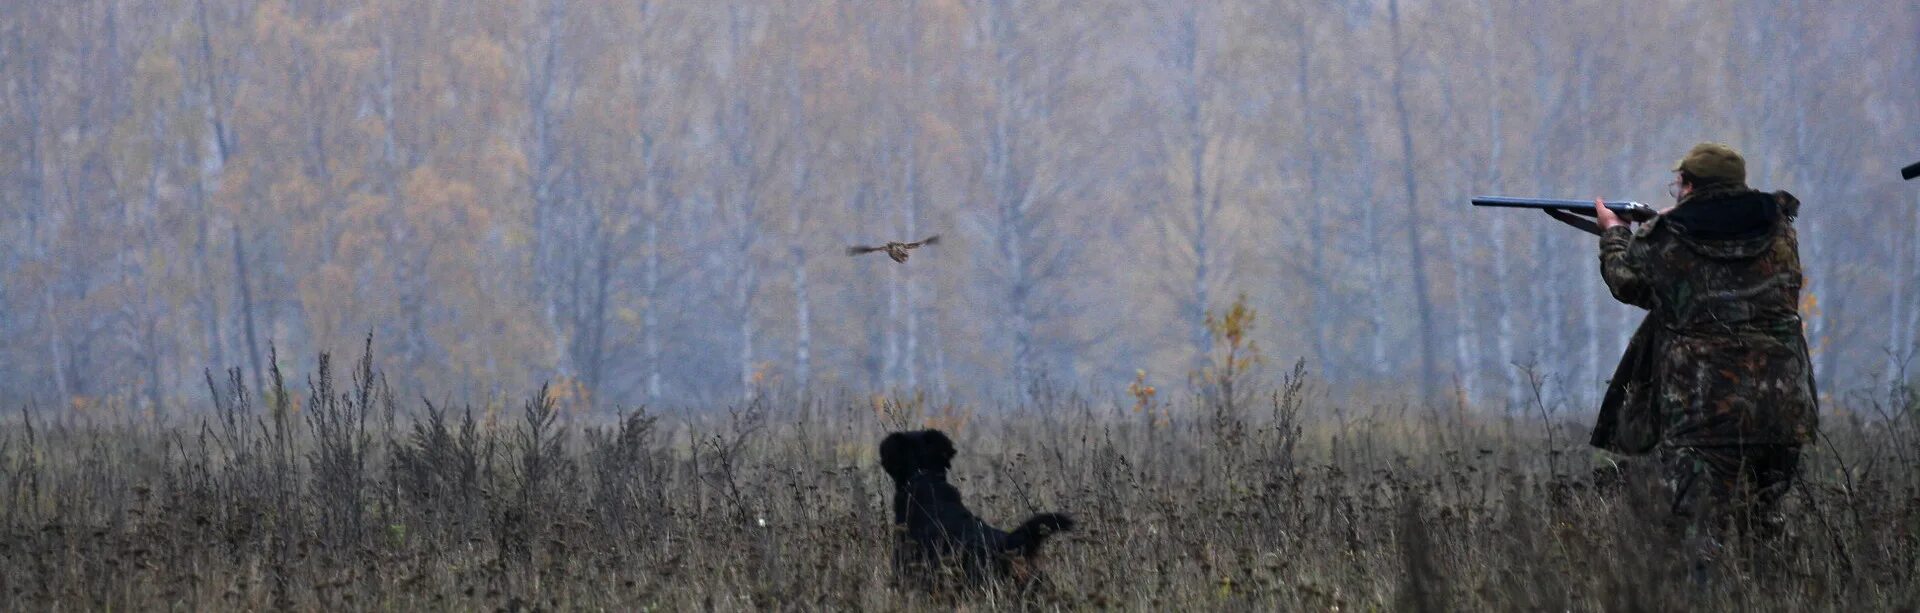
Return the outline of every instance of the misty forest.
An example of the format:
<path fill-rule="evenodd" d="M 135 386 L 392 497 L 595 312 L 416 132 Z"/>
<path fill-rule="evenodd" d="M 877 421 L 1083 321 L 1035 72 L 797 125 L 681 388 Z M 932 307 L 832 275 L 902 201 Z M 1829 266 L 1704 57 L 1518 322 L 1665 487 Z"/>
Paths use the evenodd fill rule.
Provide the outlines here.
<path fill-rule="evenodd" d="M 1914 607 L 1920 547 L 1920 184 L 1898 178 L 1920 155 L 1920 8 L 1911 1 L 928 0 L 0 0 L 0 561 L 0 599 L 55 608 L 939 608 L 887 583 L 886 485 L 872 448 L 888 430 L 937 426 L 954 433 L 968 502 L 994 523 L 1048 508 L 1073 512 L 1084 527 L 1053 547 L 1051 605 L 1070 608 L 1667 609 L 1680 596 L 1709 607 Z M 1798 196 L 1804 320 L 1825 428 L 1786 549 L 1795 581 L 1769 582 L 1756 569 L 1701 596 L 1672 580 L 1586 471 L 1614 462 L 1583 446 L 1593 412 L 1643 310 L 1617 303 L 1599 275 L 1597 239 L 1532 211 L 1469 207 L 1473 195 L 1626 199 L 1666 208 L 1675 161 L 1698 141 L 1726 141 L 1745 154 L 1749 184 Z M 937 237 L 903 262 L 847 248 Z M 990 608 L 1033 605 L 997 591 Z"/>
<path fill-rule="evenodd" d="M 832 2 L 197 1 L 9 3 L 0 16 L 0 233 L 0 398 L 49 406 L 118 405 L 166 414 L 198 403 L 205 371 L 241 367 L 257 382 L 271 345 L 292 371 L 374 336 L 382 372 L 408 389 L 477 402 L 551 381 L 597 407 L 735 400 L 769 386 L 865 390 L 910 389 L 979 400 L 1015 399 L 1039 382 L 1076 389 L 1117 389 L 1143 369 L 1149 379 L 1182 387 L 1211 342 L 1203 317 L 1241 296 L 1264 317 L 1255 339 L 1268 356 L 1306 364 L 1343 391 L 1388 385 L 1398 394 L 1497 408 L 1521 401 L 1528 368 L 1577 406 L 1591 404 L 1639 315 L 1610 299 L 1596 272 L 1594 240 L 1537 214 L 1468 208 L 1470 194 L 1627 198 L 1665 206 L 1673 161 L 1697 140 L 1729 141 L 1747 154 L 1755 187 L 1790 190 L 1806 203 L 1807 319 L 1821 378 L 1836 393 L 1904 374 L 1920 328 L 1920 194 L 1895 173 L 1920 152 L 1920 11 L 1905 3 L 1592 2 L 1447 5 L 1359 1 L 1266 3 Z M 909 265 L 843 255 L 845 245 L 944 236 Z"/>

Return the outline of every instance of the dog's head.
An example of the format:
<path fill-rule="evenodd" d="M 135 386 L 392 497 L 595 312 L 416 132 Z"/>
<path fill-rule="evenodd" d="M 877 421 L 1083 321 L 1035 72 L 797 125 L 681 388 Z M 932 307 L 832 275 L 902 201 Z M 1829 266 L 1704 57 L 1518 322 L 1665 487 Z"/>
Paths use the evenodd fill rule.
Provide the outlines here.
<path fill-rule="evenodd" d="M 879 453 L 882 466 L 897 483 L 904 483 L 918 473 L 924 471 L 946 471 L 957 453 L 952 441 L 939 429 L 890 433 L 881 443 Z"/>

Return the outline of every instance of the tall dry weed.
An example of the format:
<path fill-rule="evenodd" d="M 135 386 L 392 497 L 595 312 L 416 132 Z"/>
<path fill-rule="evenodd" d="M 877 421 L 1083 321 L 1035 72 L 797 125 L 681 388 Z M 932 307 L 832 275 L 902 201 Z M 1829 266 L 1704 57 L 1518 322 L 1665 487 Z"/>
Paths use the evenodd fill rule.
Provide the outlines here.
<path fill-rule="evenodd" d="M 1790 507 L 1792 531 L 1775 543 L 1732 543 L 1703 582 L 1663 536 L 1659 500 L 1600 476 L 1631 473 L 1633 461 L 1597 456 L 1571 440 L 1581 425 L 1547 409 L 1509 417 L 1451 407 L 1349 406 L 1317 392 L 1303 363 L 1266 388 L 1243 379 L 1231 414 L 1201 398 L 1147 392 L 1144 378 L 1108 399 L 1053 392 L 1027 406 L 992 411 L 951 406 L 917 393 L 882 399 L 763 394 L 743 407 L 665 412 L 646 407 L 612 415 L 573 415 L 540 390 L 522 400 L 517 418 L 488 420 L 484 408 L 405 402 L 384 384 L 368 353 L 341 373 L 326 359 L 296 395 L 276 370 L 258 392 L 235 373 L 209 378 L 210 406 L 178 424 L 29 408 L 6 418 L 0 436 L 0 595 L 11 610 L 88 609 L 945 609 L 962 599 L 972 608 L 1552 610 L 1767 609 L 1899 609 L 1920 603 L 1920 470 L 1915 423 L 1920 403 L 1909 388 L 1852 397 L 1834 410 Z M 1022 591 L 1003 586 L 958 596 L 925 594 L 892 585 L 886 478 L 873 464 L 872 447 L 887 430 L 932 425 L 954 428 L 962 449 L 953 474 L 975 512 L 1001 523 L 1042 508 L 1073 512 L 1085 527 L 1050 546 L 1043 588 Z"/>

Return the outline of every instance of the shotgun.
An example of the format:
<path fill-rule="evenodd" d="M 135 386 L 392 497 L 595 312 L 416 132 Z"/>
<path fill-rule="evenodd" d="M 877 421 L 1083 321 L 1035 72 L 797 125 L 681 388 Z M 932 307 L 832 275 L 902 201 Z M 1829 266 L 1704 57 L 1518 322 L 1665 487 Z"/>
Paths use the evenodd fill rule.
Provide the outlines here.
<path fill-rule="evenodd" d="M 1496 196 L 1477 196 L 1470 201 L 1474 206 L 1508 208 L 1539 209 L 1558 220 L 1592 234 L 1601 234 L 1597 224 L 1593 219 L 1595 204 L 1590 200 L 1504 197 Z M 1643 222 L 1653 219 L 1659 212 L 1646 204 L 1630 201 L 1605 201 L 1603 205 L 1627 221 Z"/>

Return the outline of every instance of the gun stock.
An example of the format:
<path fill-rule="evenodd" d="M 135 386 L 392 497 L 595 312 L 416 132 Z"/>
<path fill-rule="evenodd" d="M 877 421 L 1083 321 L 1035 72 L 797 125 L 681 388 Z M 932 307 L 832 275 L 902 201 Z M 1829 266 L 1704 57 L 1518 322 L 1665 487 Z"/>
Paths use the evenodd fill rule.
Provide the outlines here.
<path fill-rule="evenodd" d="M 1911 180 L 1917 177 L 1920 177 L 1920 162 L 1919 162 L 1906 166 L 1901 171 L 1902 180 Z"/>

